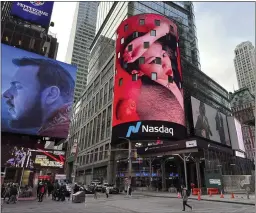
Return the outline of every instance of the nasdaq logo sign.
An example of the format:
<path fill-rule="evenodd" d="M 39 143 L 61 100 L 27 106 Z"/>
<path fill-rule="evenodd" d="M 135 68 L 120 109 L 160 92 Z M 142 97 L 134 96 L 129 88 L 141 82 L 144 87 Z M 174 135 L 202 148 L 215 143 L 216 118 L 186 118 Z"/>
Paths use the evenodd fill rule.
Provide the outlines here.
<path fill-rule="evenodd" d="M 141 125 L 141 122 L 137 122 L 136 126 L 129 126 L 126 136 L 126 137 L 130 137 L 131 135 L 131 133 L 138 133 Z"/>
<path fill-rule="evenodd" d="M 143 133 L 155 133 L 168 134 L 172 136 L 174 135 L 174 133 L 173 128 L 169 128 L 164 126 L 165 125 L 157 126 L 145 125 L 141 125 L 141 122 L 137 122 L 136 126 L 130 125 L 132 126 L 129 126 L 126 136 L 126 137 L 130 137 L 131 135 L 131 133 L 138 133 L 140 131 Z M 141 126 L 141 130 L 140 129 Z"/>

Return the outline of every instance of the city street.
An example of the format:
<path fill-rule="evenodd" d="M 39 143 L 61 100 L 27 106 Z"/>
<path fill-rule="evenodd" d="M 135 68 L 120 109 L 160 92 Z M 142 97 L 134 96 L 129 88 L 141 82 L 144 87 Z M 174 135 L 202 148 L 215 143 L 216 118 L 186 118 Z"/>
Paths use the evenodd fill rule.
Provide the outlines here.
<path fill-rule="evenodd" d="M 4 204 L 3 213 L 63 213 L 83 213 L 87 212 L 92 213 L 177 213 L 182 212 L 181 210 L 182 199 L 172 198 L 146 197 L 140 195 L 136 195 L 130 198 L 123 195 L 111 195 L 109 199 L 105 198 L 104 194 L 100 194 L 100 198 L 97 200 L 93 199 L 92 195 L 87 196 L 86 204 L 83 203 L 77 204 L 72 203 L 68 201 L 62 202 L 57 202 L 47 199 L 42 203 L 38 203 L 37 201 L 21 201 L 16 204 Z M 193 212 L 204 213 L 225 213 L 229 212 L 238 213 L 255 213 L 255 206 L 240 205 L 227 203 L 220 203 L 204 201 L 198 201 L 192 200 L 188 202 L 194 207 Z M 191 212 L 189 208 L 185 211 Z"/>

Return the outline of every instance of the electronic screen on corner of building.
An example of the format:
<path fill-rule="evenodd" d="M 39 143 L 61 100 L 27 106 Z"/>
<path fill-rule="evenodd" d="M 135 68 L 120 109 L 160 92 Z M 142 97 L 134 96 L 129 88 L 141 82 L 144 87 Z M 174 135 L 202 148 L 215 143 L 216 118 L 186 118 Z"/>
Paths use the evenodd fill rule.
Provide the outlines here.
<path fill-rule="evenodd" d="M 157 138 L 168 138 L 183 139 L 186 135 L 183 97 L 182 76 L 182 72 L 180 62 L 180 54 L 178 46 L 178 38 L 177 27 L 173 21 L 157 14 L 144 14 L 130 17 L 122 22 L 117 29 L 116 50 L 116 59 L 113 109 L 112 136 L 112 140 L 116 140 L 120 137 L 124 137 L 132 139 Z"/>

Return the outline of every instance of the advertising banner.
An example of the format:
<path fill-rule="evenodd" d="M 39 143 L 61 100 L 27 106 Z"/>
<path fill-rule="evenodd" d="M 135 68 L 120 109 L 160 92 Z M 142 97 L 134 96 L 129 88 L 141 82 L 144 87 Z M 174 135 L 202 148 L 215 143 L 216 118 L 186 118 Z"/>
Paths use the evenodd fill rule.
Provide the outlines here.
<path fill-rule="evenodd" d="M 31 169 L 44 167 L 63 168 L 64 168 L 65 158 L 65 151 L 51 150 L 46 150 L 38 148 L 29 148 L 21 146 L 12 146 L 2 145 L 2 149 L 6 150 L 5 152 L 1 152 L 1 161 L 3 166 L 8 167 L 23 168 Z"/>
<path fill-rule="evenodd" d="M 193 97 L 191 97 L 192 107 L 193 117 L 193 121 L 194 125 L 195 135 L 212 140 L 212 141 L 221 143 L 230 146 L 230 139 L 228 129 L 227 120 L 226 115 L 225 115 L 217 110 L 200 101 Z"/>
<path fill-rule="evenodd" d="M 26 21 L 46 27 L 49 26 L 50 21 L 54 2 L 52 1 L 13 1 L 11 11 L 11 15 L 16 16 Z"/>
<path fill-rule="evenodd" d="M 242 132 L 242 128 L 240 123 L 236 118 L 229 116 L 227 117 L 229 129 L 231 141 L 233 151 L 234 150 L 238 150 L 244 152 L 245 152 L 245 148 L 243 138 Z"/>
<path fill-rule="evenodd" d="M 1 60 L 2 61 L 1 68 L 2 82 L 1 86 L 2 92 L 1 131 L 6 132 L 61 138 L 66 138 L 68 134 L 71 113 L 73 101 L 76 75 L 77 68 L 73 66 L 29 52 L 13 47 L 7 45 L 1 44 L 2 49 Z"/>
<path fill-rule="evenodd" d="M 218 188 L 220 191 L 222 188 L 222 175 L 219 173 L 209 172 L 205 171 L 205 182 L 206 188 Z"/>
<path fill-rule="evenodd" d="M 154 138 L 183 139 L 186 135 L 183 96 L 182 76 L 179 47 L 178 46 L 178 39 L 177 26 L 170 20 L 158 14 L 144 14 L 130 17 L 121 23 L 117 30 L 116 49 L 116 59 L 114 91 L 112 133 L 112 140 L 114 141 L 121 137 L 125 137 L 131 139 L 150 139 Z"/>

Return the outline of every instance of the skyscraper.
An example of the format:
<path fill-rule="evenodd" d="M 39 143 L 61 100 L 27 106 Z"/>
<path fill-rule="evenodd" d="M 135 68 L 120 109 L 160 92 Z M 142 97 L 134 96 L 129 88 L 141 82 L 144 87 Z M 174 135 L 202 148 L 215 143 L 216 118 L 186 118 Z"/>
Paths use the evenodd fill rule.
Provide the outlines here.
<path fill-rule="evenodd" d="M 255 94 L 256 69 L 255 58 L 255 49 L 251 42 L 250 41 L 246 41 L 244 42 L 243 42 L 238 45 L 237 46 L 234 51 L 235 55 L 234 62 L 236 74 L 238 82 L 239 89 L 246 87 L 249 89 L 252 94 Z"/>
<path fill-rule="evenodd" d="M 4 1 L 2 2 L 1 3 L 1 21 L 5 21 L 5 20 L 10 14 L 12 3 L 13 2 L 8 1 Z"/>
<path fill-rule="evenodd" d="M 180 41 L 179 45 L 182 59 L 184 86 L 186 82 L 185 94 L 189 103 L 191 94 L 206 103 L 216 108 L 228 109 L 229 104 L 228 99 L 228 92 L 198 69 L 200 67 L 195 28 L 193 9 L 193 4 L 190 2 L 99 2 L 95 37 L 90 48 L 90 56 L 89 69 L 86 88 L 74 106 L 68 141 L 67 159 L 68 165 L 67 174 L 70 176 L 74 167 L 74 161 L 76 161 L 79 181 L 89 183 L 95 177 L 107 181 L 112 182 L 115 175 L 113 169 L 116 168 L 113 163 L 118 161 L 113 160 L 112 155 L 115 146 L 111 143 L 113 90 L 115 70 L 114 66 L 115 52 L 116 31 L 120 23 L 129 17 L 134 15 L 146 13 L 156 13 L 167 17 L 175 21 L 179 29 Z M 79 152 L 76 160 L 71 154 L 71 150 L 74 143 L 79 143 Z M 124 155 L 128 153 L 124 151 L 120 156 L 127 159 Z M 127 149 L 125 143 L 123 149 Z M 120 160 L 120 164 L 124 163 Z"/>
<path fill-rule="evenodd" d="M 98 2 L 89 2 L 78 2 L 78 7 L 75 14 L 75 31 L 72 33 L 71 31 L 71 36 L 69 44 L 68 51 L 66 58 L 67 63 L 69 60 L 69 55 L 72 51 L 71 62 L 72 64 L 78 66 L 75 94 L 74 100 L 76 101 L 79 97 L 86 86 L 87 82 L 87 78 L 89 59 L 90 52 L 89 48 L 93 40 L 95 33 L 96 26 L 97 12 Z"/>

